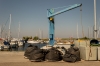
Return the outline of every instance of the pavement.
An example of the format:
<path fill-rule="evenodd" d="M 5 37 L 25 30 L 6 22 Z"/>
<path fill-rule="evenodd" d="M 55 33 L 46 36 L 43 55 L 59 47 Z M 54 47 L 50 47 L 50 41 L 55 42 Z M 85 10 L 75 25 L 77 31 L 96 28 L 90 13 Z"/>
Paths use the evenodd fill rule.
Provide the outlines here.
<path fill-rule="evenodd" d="M 82 60 L 78 62 L 72 63 L 62 61 L 54 62 L 46 62 L 48 61 L 40 62 L 32 62 L 27 59 L 24 58 L 24 51 L 0 51 L 0 66 L 91 66 L 89 65 L 94 66 L 100 66 L 100 61 L 86 61 Z"/>

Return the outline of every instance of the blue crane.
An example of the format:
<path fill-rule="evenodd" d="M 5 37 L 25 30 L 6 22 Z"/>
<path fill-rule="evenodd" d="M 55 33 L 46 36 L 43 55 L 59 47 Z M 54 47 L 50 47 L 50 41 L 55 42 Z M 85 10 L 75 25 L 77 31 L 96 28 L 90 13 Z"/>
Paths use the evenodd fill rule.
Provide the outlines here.
<path fill-rule="evenodd" d="M 75 4 L 71 6 L 60 11 L 56 12 L 54 12 L 54 9 L 47 9 L 47 15 L 49 23 L 49 43 L 52 47 L 54 44 L 54 36 L 55 26 L 54 22 L 55 24 L 54 20 L 54 16 L 58 15 L 65 12 L 76 8 L 82 6 L 82 4 Z"/>

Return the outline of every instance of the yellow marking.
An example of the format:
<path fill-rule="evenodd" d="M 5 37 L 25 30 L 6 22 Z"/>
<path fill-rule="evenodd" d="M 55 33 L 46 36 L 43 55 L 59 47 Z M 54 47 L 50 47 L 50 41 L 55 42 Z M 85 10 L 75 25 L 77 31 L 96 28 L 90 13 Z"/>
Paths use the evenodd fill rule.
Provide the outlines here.
<path fill-rule="evenodd" d="M 53 18 L 50 18 L 50 20 L 53 20 Z"/>

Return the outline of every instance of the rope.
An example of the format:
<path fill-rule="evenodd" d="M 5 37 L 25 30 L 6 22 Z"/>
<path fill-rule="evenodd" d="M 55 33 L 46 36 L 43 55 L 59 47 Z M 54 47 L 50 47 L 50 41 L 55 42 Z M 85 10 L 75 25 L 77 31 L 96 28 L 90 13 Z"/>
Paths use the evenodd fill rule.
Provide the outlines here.
<path fill-rule="evenodd" d="M 89 46 L 90 48 L 88 60 L 90 59 L 91 56 L 92 58 L 91 46 Z"/>
<path fill-rule="evenodd" d="M 1 34 L 2 34 L 7 23 L 9 19 L 9 16 L 5 24 L 4 25 L 4 26 L 1 30 Z"/>

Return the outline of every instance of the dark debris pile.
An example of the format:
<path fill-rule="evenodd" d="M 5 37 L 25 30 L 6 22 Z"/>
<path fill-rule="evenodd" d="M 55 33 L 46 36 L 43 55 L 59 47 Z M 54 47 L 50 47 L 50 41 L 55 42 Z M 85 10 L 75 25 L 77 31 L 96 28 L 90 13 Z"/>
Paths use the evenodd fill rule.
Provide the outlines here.
<path fill-rule="evenodd" d="M 29 45 L 25 51 L 24 55 L 25 57 L 26 58 L 30 60 L 31 61 L 37 62 L 48 61 L 53 61 L 51 62 L 59 61 L 64 60 L 62 61 L 69 62 L 74 62 L 82 60 L 80 58 L 80 53 L 79 48 L 75 47 L 76 46 L 71 46 L 71 47 L 67 49 L 64 47 L 52 47 L 49 49 L 41 49 L 36 46 L 30 45 Z M 64 51 L 61 51 L 62 49 Z M 61 50 L 59 50 L 60 48 Z"/>

